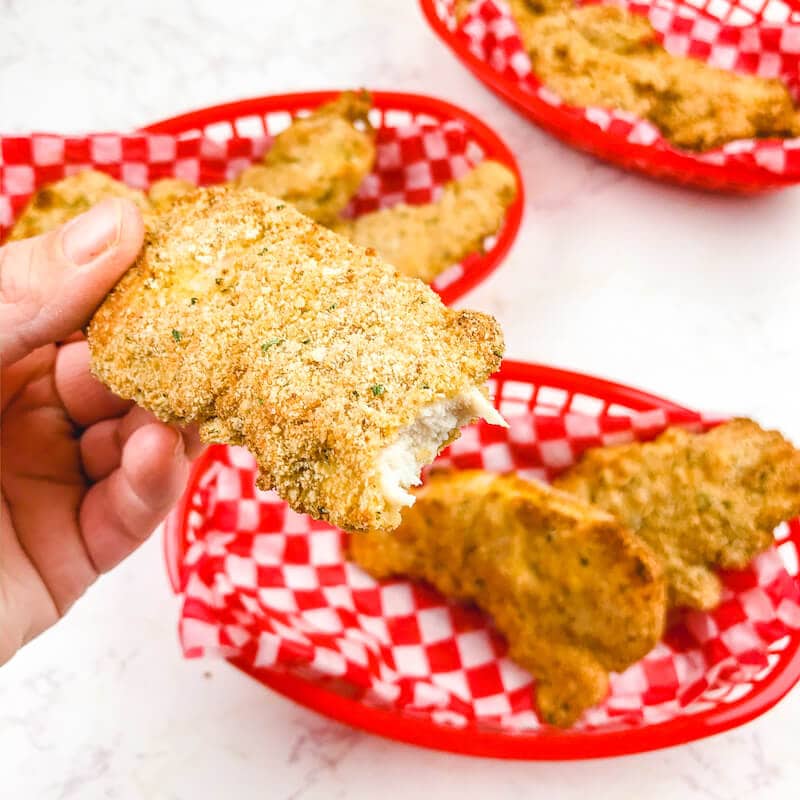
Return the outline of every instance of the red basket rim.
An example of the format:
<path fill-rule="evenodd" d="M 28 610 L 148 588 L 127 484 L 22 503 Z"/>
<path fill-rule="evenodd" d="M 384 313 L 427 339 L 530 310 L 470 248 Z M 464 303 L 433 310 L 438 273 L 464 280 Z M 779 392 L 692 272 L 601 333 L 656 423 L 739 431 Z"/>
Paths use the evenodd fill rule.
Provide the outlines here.
<path fill-rule="evenodd" d="M 699 161 L 690 155 L 677 152 L 656 150 L 647 145 L 629 143 L 626 139 L 602 130 L 587 120 L 565 115 L 514 84 L 470 51 L 467 45 L 452 33 L 436 12 L 435 0 L 419 0 L 422 12 L 434 32 L 464 65 L 483 83 L 538 125 L 568 144 L 588 152 L 598 158 L 655 180 L 665 180 L 699 189 L 751 193 L 796 185 L 798 180 L 759 167 L 740 164 L 725 166 Z M 598 155 L 597 150 L 603 150 L 607 155 Z"/>
<path fill-rule="evenodd" d="M 230 659 L 232 664 L 284 696 L 333 719 L 387 738 L 429 748 L 466 755 L 523 760 L 575 760 L 634 754 L 690 742 L 736 727 L 764 713 L 784 697 L 800 679 L 800 635 L 795 635 L 783 652 L 784 666 L 775 669 L 748 695 L 721 707 L 651 725 L 623 730 L 562 731 L 546 730 L 533 733 L 507 733 L 471 728 L 452 728 L 396 711 L 369 706 L 289 673 L 251 669 L 235 659 Z M 594 395 L 636 410 L 662 409 L 676 411 L 688 410 L 666 399 L 604 379 L 532 363 L 505 361 L 496 375 L 498 379 L 529 381 Z M 201 476 L 223 446 L 213 445 L 204 452 L 194 465 L 184 495 L 164 527 L 164 554 L 171 587 L 177 595 L 181 592 L 184 580 L 181 570 L 191 499 Z"/>
<path fill-rule="evenodd" d="M 444 303 L 450 304 L 480 284 L 502 263 L 518 233 L 524 209 L 524 186 L 522 176 L 514 155 L 499 135 L 475 115 L 456 105 L 431 96 L 393 91 L 369 90 L 373 98 L 373 106 L 379 109 L 402 109 L 415 113 L 429 113 L 437 116 L 462 122 L 471 136 L 478 141 L 486 156 L 502 163 L 513 172 L 517 180 L 518 192 L 516 199 L 507 210 L 503 227 L 492 248 L 483 256 L 480 264 L 467 270 L 461 278 L 437 291 Z M 258 115 L 277 110 L 290 110 L 315 107 L 336 97 L 343 90 L 320 90 L 314 91 L 261 96 L 221 104 L 191 111 L 153 123 L 142 128 L 145 132 L 178 134 L 218 122 L 249 115 Z"/>

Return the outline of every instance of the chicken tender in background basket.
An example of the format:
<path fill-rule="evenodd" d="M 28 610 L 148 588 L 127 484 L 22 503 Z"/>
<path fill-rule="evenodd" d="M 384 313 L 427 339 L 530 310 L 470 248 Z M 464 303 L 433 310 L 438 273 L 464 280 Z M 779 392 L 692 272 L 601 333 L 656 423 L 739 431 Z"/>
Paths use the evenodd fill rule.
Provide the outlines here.
<path fill-rule="evenodd" d="M 555 486 L 608 511 L 651 546 L 665 568 L 669 589 L 669 604 L 708 610 L 719 605 L 723 586 L 716 572 L 719 568 L 742 569 L 773 543 L 775 526 L 800 514 L 800 452 L 776 431 L 765 431 L 749 419 L 736 419 L 718 426 L 703 434 L 693 434 L 681 428 L 670 428 L 652 442 L 609 446 L 587 451 L 579 462 L 553 481 Z"/>
<path fill-rule="evenodd" d="M 404 511 L 402 524 L 395 532 L 355 534 L 348 541 L 350 557 L 376 578 L 405 576 L 426 581 L 448 597 L 472 602 L 488 612 L 509 643 L 509 656 L 535 675 L 537 705 L 543 718 L 553 725 L 570 726 L 589 707 L 601 702 L 608 690 L 608 672 L 624 670 L 651 650 L 663 635 L 666 606 L 666 588 L 661 567 L 648 546 L 605 512 L 548 486 L 512 475 L 501 476 L 478 470 L 452 471 L 433 471 L 416 494 L 417 504 Z"/>
<path fill-rule="evenodd" d="M 340 220 L 332 228 L 357 244 L 374 248 L 387 261 L 402 273 L 430 283 L 443 271 L 472 253 L 482 251 L 486 238 L 495 234 L 501 226 L 508 208 L 517 196 L 516 178 L 510 170 L 496 161 L 485 160 L 464 176 L 445 185 L 441 198 L 434 202 L 417 205 L 400 204 L 349 220 Z"/>
<path fill-rule="evenodd" d="M 308 116 L 295 119 L 289 127 L 277 136 L 261 163 L 247 168 L 239 176 L 236 182 L 239 187 L 256 189 L 290 202 L 300 211 L 317 221 L 328 224 L 334 222 L 373 167 L 375 159 L 374 133 L 366 117 L 372 104 L 369 92 L 348 92 L 321 106 Z"/>
<path fill-rule="evenodd" d="M 138 259 L 94 316 L 88 331 L 94 373 L 114 391 L 141 404 L 166 421 L 198 424 L 205 441 L 247 445 L 259 461 L 261 489 L 274 488 L 295 509 L 349 530 L 392 529 L 400 522 L 400 508 L 414 501 L 407 489 L 418 482 L 420 468 L 458 435 L 459 427 L 479 417 L 502 424 L 502 420 L 487 399 L 483 384 L 500 363 L 503 347 L 502 334 L 493 318 L 476 312 L 451 310 L 421 281 L 400 276 L 374 254 L 313 223 L 284 202 L 255 191 L 213 187 L 176 199 L 171 209 L 148 219 L 145 245 Z"/>
<path fill-rule="evenodd" d="M 167 210 L 172 207 L 176 200 L 194 192 L 197 188 L 195 184 L 180 178 L 169 177 L 157 180 L 152 183 L 148 190 L 148 198 L 155 212 L 159 213 Z"/>
<path fill-rule="evenodd" d="M 144 212 L 149 212 L 151 208 L 150 202 L 144 193 L 108 176 L 104 173 L 93 170 L 84 170 L 45 186 L 34 194 L 20 214 L 8 237 L 8 241 L 23 239 L 43 234 L 58 227 L 76 216 L 87 211 L 94 205 L 108 198 L 119 197 L 130 199 Z"/>
<path fill-rule="evenodd" d="M 765 138 L 791 138 L 800 135 L 800 114 L 786 85 L 780 80 L 719 69 L 696 58 L 669 54 L 657 41 L 653 27 L 645 16 L 611 5 L 589 4 L 577 7 L 571 0 L 511 0 L 510 6 L 536 77 L 572 106 L 621 109 L 653 123 L 674 146 L 693 151 L 706 151 L 738 139 Z"/>

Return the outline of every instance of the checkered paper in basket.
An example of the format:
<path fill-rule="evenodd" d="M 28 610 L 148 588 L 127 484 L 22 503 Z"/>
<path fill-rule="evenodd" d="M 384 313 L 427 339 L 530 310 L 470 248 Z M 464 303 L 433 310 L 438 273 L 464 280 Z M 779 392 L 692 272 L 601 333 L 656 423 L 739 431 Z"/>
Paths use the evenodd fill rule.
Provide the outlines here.
<path fill-rule="evenodd" d="M 292 511 L 277 497 L 254 488 L 254 460 L 239 448 L 221 448 L 197 484 L 189 514 L 188 547 L 183 558 L 183 605 L 179 631 L 186 656 L 228 656 L 251 670 L 290 670 L 323 685 L 347 686 L 346 694 L 365 703 L 428 717 L 437 723 L 461 726 L 478 724 L 501 730 L 531 730 L 540 726 L 532 696 L 533 677 L 505 657 L 505 644 L 479 612 L 448 602 L 429 588 L 400 579 L 378 583 L 343 557 L 344 533 Z M 672 627 L 661 644 L 623 674 L 612 676 L 610 694 L 603 704 L 586 712 L 577 727 L 586 730 L 651 724 L 701 711 L 748 693 L 754 681 L 770 672 L 789 632 L 800 630 L 800 591 L 776 547 L 757 558 L 749 570 L 724 575 L 724 600 L 714 613 L 691 612 Z M 573 412 L 560 416 L 533 414 L 509 417 L 509 430 L 482 424 L 470 427 L 438 460 L 457 468 L 483 468 L 501 472 L 511 470 L 546 480 L 575 461 L 586 447 L 652 438 L 673 423 L 701 431 L 714 421 L 691 413 L 658 411 L 625 416 L 596 416 Z"/>
<path fill-rule="evenodd" d="M 685 3 L 679 0 L 622 0 L 616 4 L 648 17 L 665 49 L 672 54 L 693 56 L 717 67 L 783 80 L 796 100 L 800 99 L 800 14 L 778 0 L 694 0 Z M 662 151 L 680 152 L 665 139 L 654 125 L 627 112 L 593 107 L 580 108 L 565 105 L 556 93 L 541 84 L 534 74 L 515 22 L 506 4 L 499 0 L 476 0 L 457 30 L 473 54 L 526 92 L 578 119 L 584 119 L 606 133 L 634 145 L 647 145 Z M 712 151 L 689 155 L 699 161 L 726 167 L 736 165 L 755 166 L 787 178 L 800 180 L 800 139 L 778 141 L 738 140 Z M 452 1 L 442 0 L 444 13 L 452 20 Z"/>
<path fill-rule="evenodd" d="M 81 136 L 65 136 L 39 133 L 22 136 L 0 136 L 0 243 L 34 191 L 46 184 L 87 169 L 97 169 L 135 188 L 147 189 L 153 181 L 166 177 L 179 177 L 204 186 L 232 179 L 269 149 L 271 136 L 233 136 L 224 140 L 201 135 L 176 136 L 141 132 L 130 134 L 104 133 Z M 345 213 L 355 216 L 402 202 L 413 204 L 429 202 L 438 198 L 445 183 L 463 175 L 484 158 L 484 152 L 459 120 L 432 123 L 413 121 L 395 125 L 386 119 L 377 129 L 377 153 L 375 169 L 366 178 Z M 456 281 L 481 260 L 480 254 L 473 254 L 436 277 L 433 287 L 440 290 Z M 284 127 L 292 118 L 286 113 L 280 117 Z M 280 132 L 277 126 L 270 134 Z"/>

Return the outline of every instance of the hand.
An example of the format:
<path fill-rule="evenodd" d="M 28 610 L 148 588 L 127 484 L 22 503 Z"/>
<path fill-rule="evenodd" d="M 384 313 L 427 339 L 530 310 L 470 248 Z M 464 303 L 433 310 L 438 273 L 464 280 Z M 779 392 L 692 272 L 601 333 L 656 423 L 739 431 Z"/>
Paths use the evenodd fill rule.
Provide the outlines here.
<path fill-rule="evenodd" d="M 57 621 L 101 573 L 108 571 L 143 542 L 180 496 L 189 472 L 189 459 L 198 447 L 194 434 L 178 431 L 157 421 L 152 415 L 112 395 L 89 372 L 88 345 L 78 331 L 134 260 L 143 242 L 141 213 L 127 200 L 113 199 L 104 202 L 54 232 L 0 247 L 0 364 L 3 370 L 0 397 L 0 436 L 2 503 L 0 523 L 0 665 L 24 644 Z"/>

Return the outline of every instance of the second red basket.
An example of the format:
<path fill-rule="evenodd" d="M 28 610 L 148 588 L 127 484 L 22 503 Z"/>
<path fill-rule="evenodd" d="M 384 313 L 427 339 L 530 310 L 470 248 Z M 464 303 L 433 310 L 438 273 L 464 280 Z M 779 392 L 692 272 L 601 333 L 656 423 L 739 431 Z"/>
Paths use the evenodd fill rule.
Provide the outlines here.
<path fill-rule="evenodd" d="M 427 201 L 441 185 L 484 158 L 500 161 L 516 175 L 518 196 L 509 208 L 502 228 L 483 254 L 472 254 L 437 277 L 432 286 L 448 305 L 479 284 L 499 265 L 512 245 L 520 226 L 524 205 L 524 193 L 521 174 L 513 154 L 496 133 L 474 115 L 454 105 L 430 96 L 384 91 L 371 91 L 374 103 L 370 120 L 378 130 L 378 156 L 375 170 L 354 199 L 352 211 L 357 214 L 403 201 L 413 203 Z M 332 99 L 338 92 L 319 91 L 252 98 L 190 112 L 147 126 L 146 131 L 181 136 L 200 134 L 223 141 L 243 136 L 271 136 L 281 131 L 294 116 L 307 112 Z"/>
<path fill-rule="evenodd" d="M 653 178 L 709 190 L 747 194 L 777 189 L 800 182 L 800 140 L 732 142 L 717 150 L 699 154 L 671 146 L 651 124 L 612 109 L 572 107 L 562 102 L 554 93 L 541 85 L 533 74 L 515 24 L 503 0 L 474 0 L 470 19 L 462 26 L 455 19 L 454 0 L 420 0 L 423 13 L 436 34 L 466 67 L 494 91 L 531 120 L 566 143 L 622 167 Z M 781 0 L 746 0 L 685 2 L 681 0 L 624 0 L 623 6 L 647 16 L 672 53 L 692 55 L 715 64 L 772 77 L 781 74 L 795 93 L 800 87 L 800 14 Z"/>

